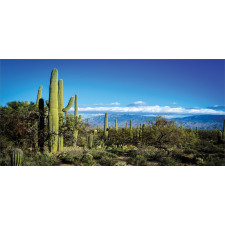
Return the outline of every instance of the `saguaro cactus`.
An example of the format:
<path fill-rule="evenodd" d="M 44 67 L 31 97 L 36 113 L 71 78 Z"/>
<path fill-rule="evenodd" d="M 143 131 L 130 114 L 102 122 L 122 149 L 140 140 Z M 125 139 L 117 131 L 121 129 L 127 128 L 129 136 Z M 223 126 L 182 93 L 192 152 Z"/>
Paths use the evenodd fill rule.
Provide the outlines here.
<path fill-rule="evenodd" d="M 25 105 L 28 106 L 29 106 L 29 102 L 30 101 L 26 100 Z"/>
<path fill-rule="evenodd" d="M 63 150 L 63 137 L 62 128 L 64 119 L 63 106 L 63 81 L 61 78 L 58 82 L 58 106 L 59 122 L 59 128 L 58 145 L 58 149 L 59 151 Z"/>
<path fill-rule="evenodd" d="M 42 90 L 43 86 L 40 86 L 38 92 L 36 103 L 36 107 L 38 110 L 39 106 L 39 101 L 42 95 Z"/>
<path fill-rule="evenodd" d="M 92 149 L 93 143 L 93 135 L 92 134 L 88 136 L 88 145 L 89 149 Z"/>
<path fill-rule="evenodd" d="M 130 137 L 132 140 L 133 136 L 132 124 L 132 120 L 130 120 Z"/>
<path fill-rule="evenodd" d="M 53 69 L 51 75 L 50 85 L 49 94 L 49 131 L 50 135 L 49 142 L 49 147 L 51 152 L 56 152 L 58 148 L 58 136 L 59 124 L 58 105 L 58 73 L 57 69 Z"/>
<path fill-rule="evenodd" d="M 34 134 L 35 140 L 33 144 L 34 149 L 37 150 L 38 150 L 38 131 L 39 133 L 38 129 L 39 131 L 38 122 L 39 122 L 38 119 L 39 118 L 35 119 L 34 124 L 34 129 L 35 127 Z M 37 115 L 39 116 L 41 115 L 38 115 L 39 105 L 39 101 L 41 98 L 42 94 L 42 90 L 43 86 L 40 86 L 38 90 L 38 93 L 36 103 L 36 107 Z"/>
<path fill-rule="evenodd" d="M 78 113 L 78 96 L 76 93 L 75 98 L 75 108 L 74 115 L 75 123 L 74 138 L 74 142 L 73 147 L 76 147 L 77 143 L 78 135 L 78 124 L 79 120 Z"/>
<path fill-rule="evenodd" d="M 129 129 L 128 128 L 128 123 L 126 122 L 125 130 Z"/>
<path fill-rule="evenodd" d="M 223 127 L 222 138 L 225 143 L 225 119 L 224 121 Z"/>
<path fill-rule="evenodd" d="M 116 132 L 118 129 L 118 127 L 117 120 L 115 120 L 115 126 Z"/>
<path fill-rule="evenodd" d="M 15 149 L 12 151 L 11 158 L 11 165 L 14 166 L 20 166 L 22 165 L 23 151 L 20 149 Z"/>
<path fill-rule="evenodd" d="M 108 137 L 108 112 L 106 112 L 105 115 L 104 128 L 104 134 L 106 140 Z"/>

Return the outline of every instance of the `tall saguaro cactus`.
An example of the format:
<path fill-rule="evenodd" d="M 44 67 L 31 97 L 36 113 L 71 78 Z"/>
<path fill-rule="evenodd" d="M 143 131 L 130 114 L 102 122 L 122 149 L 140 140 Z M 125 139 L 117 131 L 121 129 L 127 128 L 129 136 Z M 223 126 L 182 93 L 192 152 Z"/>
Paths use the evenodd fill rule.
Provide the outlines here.
<path fill-rule="evenodd" d="M 43 86 L 40 86 L 38 92 L 36 103 L 36 107 L 38 110 L 39 106 L 39 101 L 42 95 L 42 92 Z"/>
<path fill-rule="evenodd" d="M 224 121 L 223 127 L 222 138 L 225 143 L 225 119 Z"/>
<path fill-rule="evenodd" d="M 38 123 L 38 117 L 36 120 L 35 118 L 34 125 L 34 129 L 35 127 L 34 134 L 35 139 L 34 146 L 33 144 L 35 150 L 38 150 L 38 134 L 39 130 Z M 42 90 L 43 86 L 40 86 L 38 90 L 38 93 L 36 103 L 36 110 L 37 116 L 38 114 L 40 118 L 40 116 L 38 113 L 39 107 L 39 102 L 41 98 L 42 94 Z M 28 104 L 29 106 L 29 103 Z"/>
<path fill-rule="evenodd" d="M 133 134 L 132 125 L 132 120 L 130 120 L 130 134 L 131 140 L 133 138 Z"/>
<path fill-rule="evenodd" d="M 125 130 L 127 131 L 128 127 L 128 123 L 126 122 Z"/>
<path fill-rule="evenodd" d="M 78 138 L 78 123 L 81 119 L 81 117 L 78 117 L 78 96 L 76 93 L 75 98 L 75 108 L 74 115 L 75 123 L 74 138 L 74 142 L 73 147 L 76 147 Z"/>
<path fill-rule="evenodd" d="M 115 121 L 115 126 L 116 132 L 118 129 L 118 124 L 116 119 Z"/>
<path fill-rule="evenodd" d="M 58 136 L 59 124 L 58 105 L 58 73 L 57 69 L 53 69 L 51 75 L 50 85 L 49 94 L 49 134 L 50 132 L 49 147 L 51 152 L 56 152 L 58 148 Z"/>
<path fill-rule="evenodd" d="M 108 112 L 106 112 L 105 115 L 104 128 L 104 135 L 107 140 L 108 136 Z"/>
<path fill-rule="evenodd" d="M 59 151 L 63 150 L 63 139 L 62 128 L 64 119 L 63 106 L 63 81 L 61 78 L 58 82 L 58 106 L 59 122 L 59 128 L 58 145 L 58 149 Z"/>

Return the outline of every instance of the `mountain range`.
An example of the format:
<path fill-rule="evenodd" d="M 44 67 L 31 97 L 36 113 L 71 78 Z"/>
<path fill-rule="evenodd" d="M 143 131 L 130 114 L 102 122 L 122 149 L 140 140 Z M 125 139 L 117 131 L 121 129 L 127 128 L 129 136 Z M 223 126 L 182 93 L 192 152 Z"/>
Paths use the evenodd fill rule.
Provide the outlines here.
<path fill-rule="evenodd" d="M 174 120 L 178 125 L 182 123 L 184 128 L 191 128 L 195 129 L 197 126 L 199 130 L 200 129 L 211 130 L 215 129 L 215 125 L 216 125 L 218 129 L 223 129 L 223 122 L 225 118 L 225 115 L 194 115 L 196 116 L 178 117 L 180 118 L 166 119 L 169 121 Z M 117 120 L 118 126 L 120 128 L 122 128 L 126 126 L 126 121 L 128 124 L 128 128 L 130 120 L 132 120 L 133 127 L 135 127 L 138 125 L 145 123 L 147 124 L 149 119 L 150 120 L 154 120 L 157 118 L 154 116 L 134 115 L 122 114 L 110 114 L 109 113 L 108 118 L 109 127 L 114 127 L 115 125 L 115 120 Z M 101 116 L 95 116 L 86 120 L 90 125 L 91 128 L 97 127 L 102 128 L 104 127 L 104 115 L 99 115 Z"/>

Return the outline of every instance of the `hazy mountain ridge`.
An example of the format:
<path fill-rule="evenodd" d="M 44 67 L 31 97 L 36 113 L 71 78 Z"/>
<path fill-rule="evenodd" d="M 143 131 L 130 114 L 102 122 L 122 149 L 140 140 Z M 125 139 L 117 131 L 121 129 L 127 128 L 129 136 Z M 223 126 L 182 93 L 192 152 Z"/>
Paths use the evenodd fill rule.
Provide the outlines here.
<path fill-rule="evenodd" d="M 200 129 L 212 130 L 215 129 L 215 124 L 219 130 L 223 128 L 223 122 L 225 118 L 225 115 L 197 115 L 195 116 L 191 116 L 180 118 L 166 119 L 169 121 L 173 120 L 177 122 L 177 124 L 179 124 L 183 123 L 183 127 L 186 128 L 191 128 L 195 129 L 197 126 L 199 130 Z M 114 127 L 115 125 L 115 120 L 117 119 L 119 129 L 125 127 L 127 121 L 129 127 L 129 123 L 131 119 L 132 121 L 133 127 L 135 127 L 141 123 L 147 123 L 147 120 L 154 120 L 157 118 L 152 116 L 135 115 L 131 115 L 125 114 L 127 115 L 115 114 L 109 114 L 109 118 L 108 119 L 109 123 L 109 127 Z M 89 123 L 91 128 L 96 127 L 103 128 L 104 124 L 104 115 L 100 115 L 102 116 L 98 116 L 87 119 Z"/>

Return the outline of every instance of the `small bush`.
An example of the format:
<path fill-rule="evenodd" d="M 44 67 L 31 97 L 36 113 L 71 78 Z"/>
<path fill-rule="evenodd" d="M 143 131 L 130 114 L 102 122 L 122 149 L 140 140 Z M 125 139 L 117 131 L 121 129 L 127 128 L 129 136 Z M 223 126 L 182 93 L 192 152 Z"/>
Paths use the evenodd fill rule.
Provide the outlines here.
<path fill-rule="evenodd" d="M 161 162 L 160 165 L 161 166 L 176 166 L 176 161 L 175 160 L 168 157 L 167 158 L 163 158 L 159 161 Z"/>

